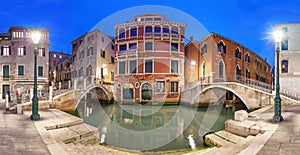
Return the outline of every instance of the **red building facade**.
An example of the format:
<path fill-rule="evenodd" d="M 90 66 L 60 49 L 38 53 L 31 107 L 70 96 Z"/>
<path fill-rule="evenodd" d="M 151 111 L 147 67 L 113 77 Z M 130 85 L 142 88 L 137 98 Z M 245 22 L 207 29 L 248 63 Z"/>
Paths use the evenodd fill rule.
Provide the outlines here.
<path fill-rule="evenodd" d="M 115 26 L 116 33 L 115 64 L 115 92 L 116 101 L 121 102 L 135 102 L 152 103 L 179 102 L 180 98 L 180 92 L 184 83 L 184 38 L 185 24 L 171 22 L 162 15 L 152 14 L 146 14 L 144 15 L 137 16 L 130 22 L 128 22 Z"/>
<path fill-rule="evenodd" d="M 191 86 L 197 82 L 210 83 L 214 82 L 231 81 L 240 81 L 244 80 L 246 82 L 251 81 L 255 81 L 259 85 L 271 85 L 271 66 L 267 63 L 266 59 L 261 58 L 261 57 L 252 51 L 240 44 L 230 39 L 215 33 L 212 33 L 202 40 L 203 41 L 198 42 L 191 40 L 185 48 L 185 54 L 186 58 L 185 65 L 185 87 L 187 88 Z"/>

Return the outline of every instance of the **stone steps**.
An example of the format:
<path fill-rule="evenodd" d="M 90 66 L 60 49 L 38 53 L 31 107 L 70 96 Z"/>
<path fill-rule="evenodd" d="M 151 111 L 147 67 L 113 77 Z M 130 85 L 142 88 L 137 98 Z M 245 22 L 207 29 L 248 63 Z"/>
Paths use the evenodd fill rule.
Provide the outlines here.
<path fill-rule="evenodd" d="M 248 136 L 247 138 L 233 134 L 233 133 L 223 130 L 218 132 L 217 132 L 214 134 L 210 134 L 205 136 L 205 141 L 216 146 L 220 147 L 225 146 L 225 147 L 232 146 L 236 144 L 243 144 L 251 140 L 252 140 L 253 136 Z"/>

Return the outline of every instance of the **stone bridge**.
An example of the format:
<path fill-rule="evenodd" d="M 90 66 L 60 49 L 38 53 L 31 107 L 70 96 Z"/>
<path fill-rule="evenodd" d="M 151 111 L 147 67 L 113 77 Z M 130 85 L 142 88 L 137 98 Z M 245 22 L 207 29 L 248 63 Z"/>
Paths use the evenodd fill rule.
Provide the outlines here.
<path fill-rule="evenodd" d="M 103 100 L 107 100 L 107 101 L 111 99 L 113 96 L 113 95 L 112 91 L 109 91 L 109 88 L 107 86 L 99 84 L 93 84 L 87 87 L 88 88 L 82 89 L 79 91 L 81 92 L 80 94 L 76 96 L 76 106 L 74 107 L 77 107 L 79 103 L 82 99 L 86 99 L 84 100 L 88 99 L 86 98 L 88 93 L 93 93 L 92 98 L 99 98 Z M 97 89 L 99 90 L 101 91 L 97 91 Z"/>
<path fill-rule="evenodd" d="M 254 109 L 262 107 L 262 106 L 274 104 L 274 99 L 275 95 L 272 91 L 270 86 L 264 85 L 253 85 L 249 83 L 244 83 L 244 84 L 237 82 L 224 82 L 204 83 L 204 84 L 199 82 L 197 84 L 190 88 L 186 89 L 182 92 L 181 98 L 181 102 L 183 103 L 198 104 L 197 101 L 199 98 L 203 97 L 203 93 L 204 94 L 210 90 L 219 89 L 219 90 L 223 90 L 223 92 L 229 91 L 236 95 L 245 105 L 248 109 Z M 295 99 L 282 95 L 281 94 L 282 104 L 285 104 L 300 103 L 299 100 Z M 225 93 L 222 94 L 218 96 L 214 93 L 215 97 L 220 97 L 218 98 L 224 97 Z"/>

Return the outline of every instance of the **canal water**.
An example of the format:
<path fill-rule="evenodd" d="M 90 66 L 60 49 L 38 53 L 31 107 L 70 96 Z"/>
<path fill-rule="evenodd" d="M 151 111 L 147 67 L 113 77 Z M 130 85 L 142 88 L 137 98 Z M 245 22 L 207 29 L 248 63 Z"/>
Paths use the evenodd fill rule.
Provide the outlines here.
<path fill-rule="evenodd" d="M 209 132 L 223 130 L 227 119 L 232 119 L 235 111 L 231 108 L 226 108 L 225 104 L 217 103 L 212 103 L 204 107 L 188 107 L 179 105 L 169 106 L 152 106 L 138 105 L 100 104 L 98 101 L 92 102 L 81 101 L 76 109 L 79 116 L 84 119 L 85 123 L 97 127 L 100 135 L 105 144 L 130 150 L 151 151 L 161 151 L 182 149 L 189 148 L 192 141 L 187 138 L 192 134 L 193 140 L 197 147 L 204 147 L 203 142 L 203 135 Z"/>

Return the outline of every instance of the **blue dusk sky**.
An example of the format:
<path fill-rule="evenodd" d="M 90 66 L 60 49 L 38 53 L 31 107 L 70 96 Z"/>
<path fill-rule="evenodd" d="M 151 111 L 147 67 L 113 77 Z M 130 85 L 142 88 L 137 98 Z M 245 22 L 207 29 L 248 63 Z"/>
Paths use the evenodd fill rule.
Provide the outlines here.
<path fill-rule="evenodd" d="M 272 67 L 274 63 L 274 46 L 268 35 L 272 30 L 273 24 L 290 23 L 300 23 L 300 0 L 231 0 L 227 1 L 215 0 L 204 1 L 196 0 L 154 0 L 150 1 L 140 0 L 117 0 L 113 1 L 103 0 L 78 1 L 70 0 L 51 0 L 47 1 L 39 0 L 26 0 L 22 1 L 10 0 L 0 0 L 0 7 L 1 11 L 0 20 L 0 33 L 7 33 L 9 26 L 19 26 L 40 27 L 50 29 L 50 51 L 63 51 L 67 53 L 71 53 L 71 41 L 85 33 L 96 27 L 100 28 L 105 33 L 114 37 L 114 24 L 120 24 L 132 20 L 133 16 L 145 13 L 158 13 L 163 14 L 172 21 L 181 22 L 187 24 L 186 31 L 186 37 L 194 36 L 194 40 L 199 41 L 204 34 L 214 32 L 231 39 L 243 45 L 253 51 L 259 54 L 262 58 L 267 58 Z M 152 5 L 148 7 L 140 7 L 145 5 Z M 126 12 L 121 10 L 127 9 Z"/>

